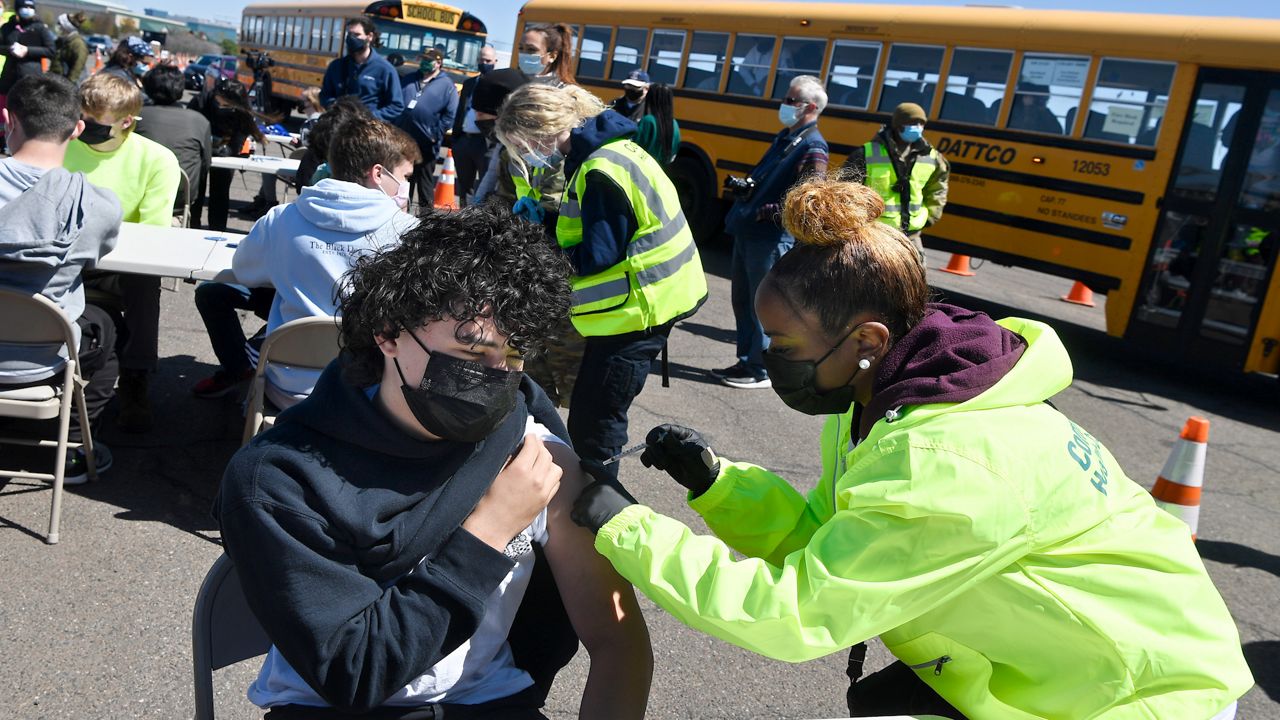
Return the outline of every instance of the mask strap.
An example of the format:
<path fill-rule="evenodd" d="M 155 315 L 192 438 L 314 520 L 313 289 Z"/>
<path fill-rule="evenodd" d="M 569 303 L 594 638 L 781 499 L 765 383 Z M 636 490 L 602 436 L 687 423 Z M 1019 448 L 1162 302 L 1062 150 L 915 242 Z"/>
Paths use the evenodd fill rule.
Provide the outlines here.
<path fill-rule="evenodd" d="M 398 362 L 398 359 L 393 357 L 393 363 L 397 370 L 398 375 L 402 381 L 402 386 L 409 387 L 408 383 Z"/>
<path fill-rule="evenodd" d="M 865 323 L 860 323 L 850 330 L 837 344 L 833 346 L 820 358 L 814 363 L 815 367 L 823 362 L 843 344 L 852 334 L 854 332 Z"/>
<path fill-rule="evenodd" d="M 433 354 L 412 332 L 405 328 L 402 332 L 412 338 L 415 342 L 429 357 Z M 402 381 L 403 385 L 408 386 L 407 380 L 404 375 L 397 358 L 393 357 L 393 362 Z"/>

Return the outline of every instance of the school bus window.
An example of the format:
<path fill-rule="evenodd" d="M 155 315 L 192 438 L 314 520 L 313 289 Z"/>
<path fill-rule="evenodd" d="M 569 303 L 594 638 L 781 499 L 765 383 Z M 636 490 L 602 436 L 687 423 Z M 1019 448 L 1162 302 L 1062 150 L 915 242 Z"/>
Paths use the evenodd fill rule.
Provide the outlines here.
<path fill-rule="evenodd" d="M 672 85 L 676 83 L 683 54 L 686 33 L 682 31 L 655 30 L 649 54 L 647 70 L 651 82 Z"/>
<path fill-rule="evenodd" d="M 1104 58 L 1100 64 L 1084 132 L 1086 138 L 1129 144 L 1151 146 L 1155 144 L 1176 66 L 1170 63 Z"/>
<path fill-rule="evenodd" d="M 1185 198 L 1210 201 L 1215 198 L 1223 166 L 1234 131 L 1236 115 L 1242 107 L 1244 92 L 1240 86 L 1206 83 L 1201 87 L 1193 107 L 1191 121 L 1188 125 L 1183 143 L 1183 153 L 1174 185 L 1174 194 Z"/>
<path fill-rule="evenodd" d="M 1008 128 L 1058 135 L 1069 134 L 1073 126 L 1089 67 L 1089 57 L 1026 53 L 1024 57 L 1008 122 Z"/>
<path fill-rule="evenodd" d="M 772 92 L 773 99 L 781 99 L 786 97 L 791 80 L 801 75 L 819 76 L 826 49 L 826 39 L 821 39 L 788 37 L 783 39 Z"/>
<path fill-rule="evenodd" d="M 311 38 L 309 44 L 310 49 L 315 52 L 320 52 L 323 48 L 323 39 L 324 37 L 323 26 L 326 19 L 318 17 L 314 19 Z"/>
<path fill-rule="evenodd" d="M 647 32 L 644 28 L 619 28 L 614 49 L 610 74 L 611 79 L 621 81 L 632 71 L 640 68 L 641 60 L 645 47 Z"/>
<path fill-rule="evenodd" d="M 1271 90 L 1264 108 L 1253 146 L 1253 150 L 1247 166 L 1244 186 L 1240 205 L 1245 208 L 1262 209 L 1272 212 L 1280 208 L 1280 91 Z"/>
<path fill-rule="evenodd" d="M 577 74 L 582 77 L 603 79 L 605 77 L 606 53 L 612 34 L 612 28 L 605 26 L 587 26 L 584 32 L 578 62 Z"/>
<path fill-rule="evenodd" d="M 881 112 L 892 112 L 900 103 L 911 102 L 920 105 L 928 115 L 932 113 L 931 105 L 939 79 L 944 50 L 941 46 L 894 44 L 891 48 L 881 94 L 877 109 Z"/>
<path fill-rule="evenodd" d="M 291 48 L 296 48 L 298 44 L 299 27 L 301 22 L 301 18 L 293 17 L 287 18 L 287 28 L 285 38 L 285 46 Z"/>
<path fill-rule="evenodd" d="M 838 40 L 834 43 L 826 87 L 830 104 L 853 108 L 863 109 L 868 106 L 882 48 L 882 44 Z"/>
<path fill-rule="evenodd" d="M 683 85 L 686 88 L 714 92 L 719 89 L 720 79 L 725 60 L 729 37 L 728 33 L 696 31 L 693 34 Z"/>
<path fill-rule="evenodd" d="M 732 58 L 732 65 L 726 90 L 728 93 L 758 97 L 763 97 L 772 63 L 772 57 L 776 38 L 771 36 L 744 34 L 738 34 L 735 39 Z"/>
<path fill-rule="evenodd" d="M 1009 51 L 957 48 L 953 53 L 939 117 L 945 120 L 992 126 L 996 124 L 1012 64 L 1013 53 Z"/>

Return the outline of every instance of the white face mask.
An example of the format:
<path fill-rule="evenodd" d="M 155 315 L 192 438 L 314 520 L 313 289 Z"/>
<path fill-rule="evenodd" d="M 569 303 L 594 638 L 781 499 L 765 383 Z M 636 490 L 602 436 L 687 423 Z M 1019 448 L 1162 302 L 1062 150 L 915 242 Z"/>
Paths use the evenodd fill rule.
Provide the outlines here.
<path fill-rule="evenodd" d="M 541 55 L 534 53 L 519 53 L 519 68 L 525 74 L 534 76 L 542 74 L 546 68 L 546 63 L 544 63 Z"/>

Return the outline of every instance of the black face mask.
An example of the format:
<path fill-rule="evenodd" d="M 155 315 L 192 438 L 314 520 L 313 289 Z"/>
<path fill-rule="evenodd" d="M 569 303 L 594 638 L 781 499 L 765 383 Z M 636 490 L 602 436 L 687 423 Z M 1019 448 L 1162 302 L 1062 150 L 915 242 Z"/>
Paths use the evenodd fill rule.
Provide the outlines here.
<path fill-rule="evenodd" d="M 369 45 L 369 41 L 365 38 L 361 38 L 348 34 L 345 38 L 345 47 L 348 54 L 354 55 L 363 52 Z"/>
<path fill-rule="evenodd" d="M 476 125 L 487 139 L 493 139 L 496 126 L 496 119 L 487 119 L 485 120 L 476 120 Z"/>
<path fill-rule="evenodd" d="M 815 386 L 817 367 L 835 352 L 860 325 L 854 328 L 838 343 L 816 361 L 802 361 L 788 360 L 767 350 L 763 355 L 763 361 L 775 392 L 786 405 L 794 410 L 809 415 L 826 415 L 843 413 L 849 409 L 854 401 L 854 388 L 849 384 L 862 368 L 858 366 L 842 386 L 824 393 L 817 390 Z"/>
<path fill-rule="evenodd" d="M 515 408 L 522 373 L 486 367 L 479 363 L 432 352 L 412 333 L 405 330 L 430 358 L 419 388 L 412 388 L 407 382 L 397 360 L 393 359 L 402 381 L 402 392 L 408 406 L 418 423 L 431 434 L 444 439 L 465 442 L 478 442 L 492 433 Z"/>
<path fill-rule="evenodd" d="M 91 146 L 100 144 L 106 142 L 111 139 L 111 132 L 112 126 L 99 123 L 90 119 L 83 119 L 85 125 L 84 129 L 78 137 L 81 142 Z"/>
<path fill-rule="evenodd" d="M 494 69 L 496 64 L 492 62 L 480 62 L 478 66 L 479 73 L 482 75 L 486 74 Z"/>
<path fill-rule="evenodd" d="M 628 89 L 624 90 L 625 97 L 629 102 L 634 103 L 640 101 L 644 93 L 644 90 L 632 89 Z"/>

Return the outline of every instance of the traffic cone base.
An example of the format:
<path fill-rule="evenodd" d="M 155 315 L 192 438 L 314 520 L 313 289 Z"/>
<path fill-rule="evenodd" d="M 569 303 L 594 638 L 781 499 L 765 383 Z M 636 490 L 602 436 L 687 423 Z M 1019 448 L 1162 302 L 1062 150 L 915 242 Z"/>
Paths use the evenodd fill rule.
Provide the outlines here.
<path fill-rule="evenodd" d="M 1092 290 L 1082 283 L 1076 280 L 1067 296 L 1060 297 L 1061 300 L 1070 303 L 1090 307 L 1094 307 L 1095 303 L 1093 299 L 1093 294 Z"/>
<path fill-rule="evenodd" d="M 961 276 L 974 276 L 975 274 L 970 268 L 970 257 L 966 255 L 952 254 L 947 266 L 940 271 Z"/>
<path fill-rule="evenodd" d="M 1209 422 L 1203 418 L 1194 416 L 1188 419 L 1151 492 L 1157 506 L 1178 518 L 1189 526 L 1194 541 L 1197 531 L 1209 427 Z"/>

